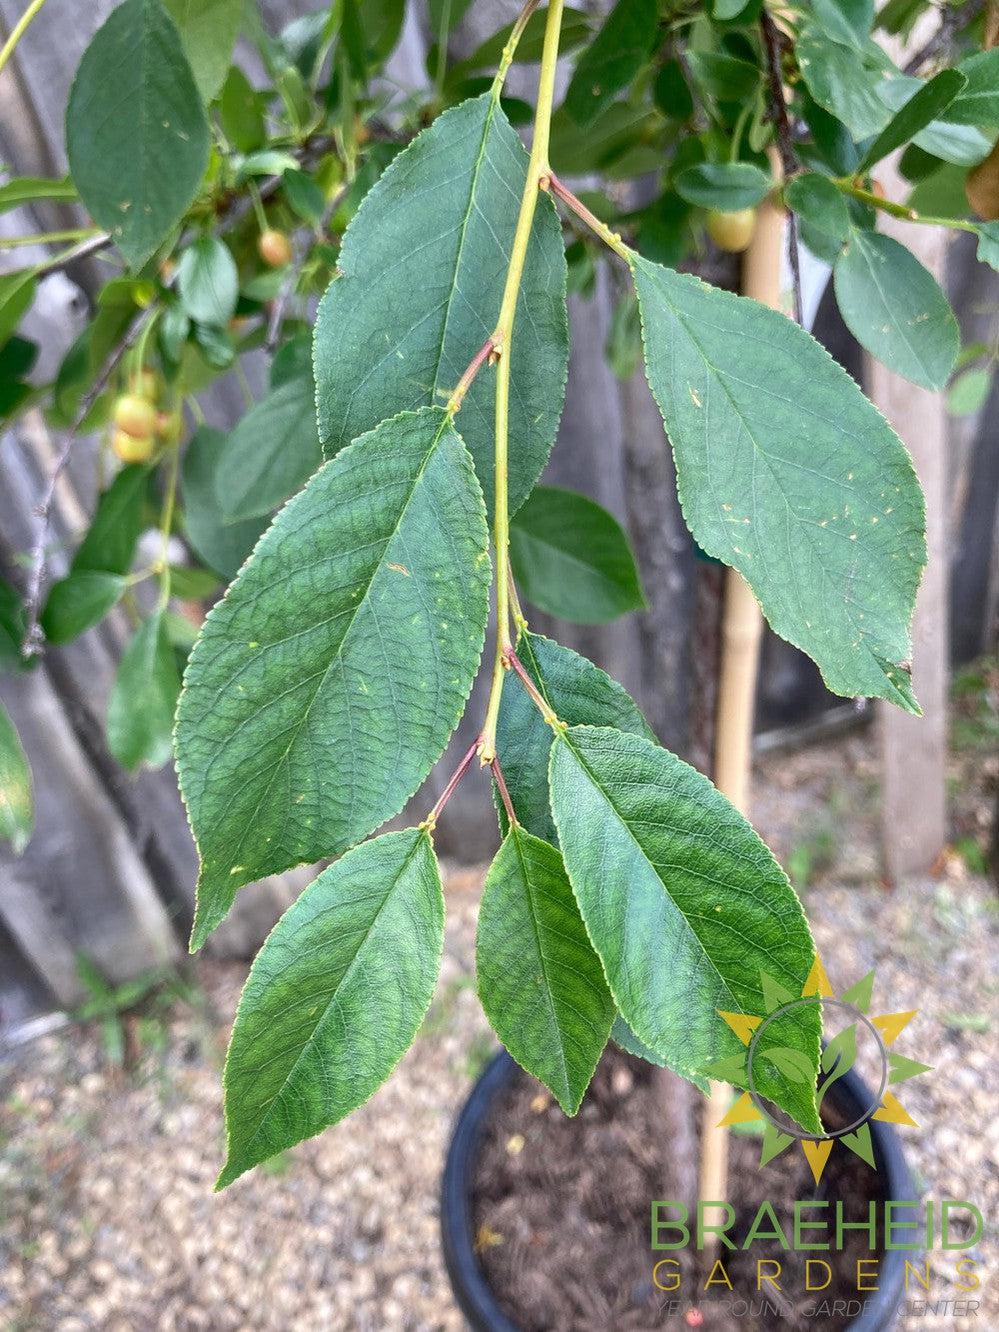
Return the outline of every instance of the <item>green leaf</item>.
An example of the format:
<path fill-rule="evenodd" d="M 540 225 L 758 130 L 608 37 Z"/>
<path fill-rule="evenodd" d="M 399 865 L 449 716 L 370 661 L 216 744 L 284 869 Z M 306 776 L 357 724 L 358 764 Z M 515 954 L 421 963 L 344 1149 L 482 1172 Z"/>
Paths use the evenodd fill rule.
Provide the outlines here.
<path fill-rule="evenodd" d="M 46 201 L 68 203 L 77 201 L 77 190 L 68 176 L 60 179 L 29 177 L 17 177 L 0 186 L 0 214 L 27 203 Z"/>
<path fill-rule="evenodd" d="M 226 523 L 217 493 L 216 485 L 221 458 L 227 446 L 227 437 L 222 433 L 204 425 L 195 432 L 188 444 L 182 464 L 181 481 L 186 536 L 196 554 L 227 581 L 233 578 L 268 524 L 268 518 L 258 518 L 236 523 Z"/>
<path fill-rule="evenodd" d="M 952 69 L 942 71 L 928 82 L 922 85 L 904 102 L 888 124 L 877 136 L 864 153 L 856 169 L 856 175 L 863 175 L 873 166 L 898 148 L 909 143 L 950 105 L 967 82 L 963 75 Z"/>
<path fill-rule="evenodd" d="M 953 415 L 970 415 L 981 409 L 985 402 L 991 389 L 992 377 L 987 369 L 973 368 L 962 372 L 949 387 L 947 395 L 947 410 Z"/>
<path fill-rule="evenodd" d="M 82 570 L 69 575 L 53 584 L 49 592 L 41 619 L 41 626 L 48 641 L 56 645 L 68 643 L 104 618 L 121 597 L 127 585 L 126 579 L 119 574 Z"/>
<path fill-rule="evenodd" d="M 496 324 L 526 169 L 526 156 L 518 137 L 489 93 L 445 112 L 392 162 L 369 193 L 346 231 L 338 264 L 344 275 L 333 282 L 321 304 L 315 332 L 315 359 L 320 437 L 328 457 L 391 414 L 416 407 L 442 405 Z M 560 227 L 550 198 L 539 199 L 513 333 L 510 417 L 510 505 L 514 512 L 537 481 L 553 444 L 561 412 L 568 353 L 564 253 Z M 493 482 L 495 372 L 488 365 L 480 371 L 461 408 L 460 426 L 491 510 Z"/>
<path fill-rule="evenodd" d="M 978 240 L 976 256 L 979 261 L 988 264 L 999 272 L 999 221 L 984 223 L 979 223 L 977 227 Z"/>
<path fill-rule="evenodd" d="M 747 6 L 750 0 L 713 0 L 712 12 L 714 19 L 719 22 L 727 22 L 737 17 Z"/>
<path fill-rule="evenodd" d="M 957 97 L 948 107 L 943 117 L 947 122 L 974 126 L 980 128 L 999 129 L 999 46 L 990 50 L 978 52 L 961 61 L 956 70 L 968 81 Z"/>
<path fill-rule="evenodd" d="M 910 711 L 918 711 L 909 680 L 909 623 L 926 552 L 923 497 L 903 444 L 850 377 L 810 335 L 780 313 L 633 256 L 632 263 L 643 314 L 647 374 L 672 442 L 684 519 L 703 551 L 738 569 L 749 582 L 774 630 L 813 657 L 833 693 L 886 697 Z"/>
<path fill-rule="evenodd" d="M 31 775 L 27 759 L 16 730 L 5 708 L 0 703 L 0 838 L 10 843 L 16 856 L 22 855 L 33 831 L 34 817 Z"/>
<path fill-rule="evenodd" d="M 511 524 L 510 557 L 516 579 L 526 598 L 547 613 L 578 623 L 603 623 L 646 605 L 634 557 L 623 529 L 609 512 L 585 496 L 555 487 L 537 486 Z"/>
<path fill-rule="evenodd" d="M 199 323 L 225 328 L 234 314 L 239 294 L 239 279 L 235 262 L 228 248 L 222 240 L 215 236 L 203 235 L 183 252 L 178 266 L 177 283 L 182 306 L 190 318 Z"/>
<path fill-rule="evenodd" d="M 443 946 L 444 902 L 436 859 L 426 831 L 415 829 L 380 836 L 355 848 L 318 876 L 280 919 L 253 963 L 241 998 L 229 1047 L 224 1073 L 227 1157 L 216 1186 L 220 1190 L 257 1164 L 336 1123 L 367 1100 L 388 1077 L 413 1040 L 428 1009 L 439 970 Z"/>
<path fill-rule="evenodd" d="M 913 141 L 917 147 L 947 162 L 968 166 L 976 164 L 988 154 L 992 145 L 991 139 L 974 127 L 951 123 L 945 119 L 936 119 L 913 136 Z M 880 85 L 879 94 L 889 111 L 893 113 L 905 106 L 913 94 L 926 86 L 920 80 L 895 73 Z"/>
<path fill-rule="evenodd" d="M 451 68 L 447 80 L 452 86 L 479 70 L 497 68 L 515 24 L 511 22 L 488 38 L 468 57 Z M 515 63 L 537 63 L 541 58 L 548 10 L 546 6 L 535 11 L 530 17 L 522 33 L 514 58 Z M 581 10 L 565 7 L 563 13 L 560 40 L 560 52 L 564 54 L 588 40 L 590 33 L 589 17 Z"/>
<path fill-rule="evenodd" d="M 675 191 L 686 201 L 705 208 L 734 211 L 753 207 L 762 201 L 773 188 L 773 180 L 769 174 L 751 163 L 736 162 L 715 164 L 705 163 L 687 168 L 679 173 L 674 183 Z"/>
<path fill-rule="evenodd" d="M 204 104 L 211 102 L 225 81 L 243 12 L 243 0 L 163 0 L 164 5 L 176 24 L 190 68 Z"/>
<path fill-rule="evenodd" d="M 314 385 L 310 366 L 307 375 L 285 380 L 246 413 L 228 437 L 219 459 L 216 479 L 217 495 L 225 522 L 230 523 L 261 517 L 271 512 L 298 490 L 323 461 L 316 426 Z"/>
<path fill-rule="evenodd" d="M 0 274 L 0 343 L 5 343 L 19 324 L 22 318 L 33 303 L 37 288 L 37 277 L 34 269 L 26 269 L 13 272 Z"/>
<path fill-rule="evenodd" d="M 315 225 L 321 221 L 326 209 L 326 197 L 314 177 L 300 170 L 286 170 L 282 177 L 282 190 L 290 206 L 305 222 Z"/>
<path fill-rule="evenodd" d="M 71 570 L 75 573 L 91 571 L 124 575 L 130 570 L 139 536 L 143 527 L 145 505 L 151 468 L 142 464 L 132 464 L 122 468 L 108 489 L 100 495 L 92 521 L 72 561 Z"/>
<path fill-rule="evenodd" d="M 591 946 L 558 850 L 516 825 L 510 828 L 486 878 L 478 919 L 476 965 L 481 1003 L 495 1031 L 517 1062 L 551 1090 L 567 1115 L 576 1114 L 609 1035 L 616 1011 L 598 959 Z"/>
<path fill-rule="evenodd" d="M 266 139 L 266 124 L 264 112 L 265 99 L 252 85 L 238 66 L 232 66 L 227 73 L 220 100 L 219 117 L 223 132 L 232 145 L 241 153 L 251 153 L 260 147 Z"/>
<path fill-rule="evenodd" d="M 659 1067 L 666 1067 L 666 1061 L 637 1037 L 621 1015 L 617 1014 L 611 1030 L 611 1039 L 621 1048 L 635 1056 Z M 709 1087 L 708 1079 L 698 1080 L 695 1076 L 690 1079 L 706 1093 Z"/>
<path fill-rule="evenodd" d="M 726 54 L 688 50 L 686 54 L 686 60 L 696 82 L 704 92 L 717 100 L 728 102 L 742 102 L 754 96 L 762 81 L 762 74 L 758 66 L 748 61 Z"/>
<path fill-rule="evenodd" d="M 830 39 L 861 49 L 872 28 L 874 16 L 874 0 L 811 0 L 810 9 L 816 21 Z"/>
<path fill-rule="evenodd" d="M 321 468 L 276 519 L 225 596 L 208 615 L 189 662 L 177 718 L 176 751 L 181 786 L 202 860 L 192 946 L 197 948 L 227 913 L 239 887 L 274 872 L 339 854 L 398 812 L 440 755 L 464 708 L 482 649 L 487 615 L 489 558 L 481 494 L 464 444 L 441 411 L 426 409 L 390 419 Z"/>
<path fill-rule="evenodd" d="M 880 133 L 892 114 L 879 93 L 886 76 L 895 71 L 891 61 L 872 40 L 853 46 L 830 40 L 817 24 L 807 21 L 802 26 L 796 45 L 796 54 L 803 79 L 814 101 L 847 127 L 856 140 Z"/>
<path fill-rule="evenodd" d="M 163 611 L 157 608 L 141 625 L 123 654 L 108 703 L 107 730 L 109 749 L 125 769 L 133 770 L 142 765 L 158 767 L 170 760 L 173 724 L 180 684 L 176 661 L 166 630 Z"/>
<path fill-rule="evenodd" d="M 743 1051 L 740 1043 L 717 1012 L 763 1013 L 760 971 L 778 969 L 780 978 L 799 994 L 815 955 L 802 908 L 782 870 L 752 828 L 706 778 L 647 738 L 589 726 L 562 731 L 553 743 L 550 774 L 552 807 L 567 870 L 591 940 L 601 959 L 617 1007 L 633 1031 L 683 1077 L 700 1080 L 706 1063 Z M 813 1090 L 760 1074 L 753 1067 L 760 1090 L 810 1131 L 819 1128 Z M 819 1014 L 809 1006 L 795 1011 L 793 1046 L 819 1065 Z"/>
<path fill-rule="evenodd" d="M 70 93 L 66 116 L 66 146 L 73 181 L 93 218 L 112 235 L 132 269 L 142 267 L 184 214 L 200 185 L 208 161 L 209 129 L 204 109 L 174 23 L 157 0 L 124 0 L 97 32 L 83 56 Z"/>
<path fill-rule="evenodd" d="M 577 65 L 565 96 L 564 104 L 570 116 L 583 128 L 589 126 L 614 98 L 630 84 L 648 60 L 658 29 L 658 6 L 655 0 L 618 0 L 596 36 L 585 49 Z"/>
<path fill-rule="evenodd" d="M 570 725 L 591 725 L 612 727 L 654 740 L 652 731 L 625 689 L 586 658 L 544 636 L 525 632 L 517 644 L 518 655 L 535 684 L 556 715 Z M 521 824 L 537 837 L 556 844 L 557 832 L 551 814 L 548 780 L 548 764 L 552 743 L 552 732 L 512 671 L 504 681 L 498 730 L 497 746 L 514 809 Z M 501 813 L 502 827 L 506 828 L 505 813 Z"/>
<path fill-rule="evenodd" d="M 849 211 L 844 197 L 828 178 L 816 172 L 810 172 L 794 177 L 787 185 L 784 192 L 786 204 L 799 215 L 803 225 L 803 240 L 819 257 L 833 264 L 850 237 L 851 225 Z"/>
<path fill-rule="evenodd" d="M 947 383 L 960 349 L 960 333 L 955 315 L 937 281 L 904 245 L 882 233 L 857 230 L 835 264 L 834 277 L 836 300 L 847 327 L 868 351 L 893 371 L 928 389 L 940 389 Z"/>

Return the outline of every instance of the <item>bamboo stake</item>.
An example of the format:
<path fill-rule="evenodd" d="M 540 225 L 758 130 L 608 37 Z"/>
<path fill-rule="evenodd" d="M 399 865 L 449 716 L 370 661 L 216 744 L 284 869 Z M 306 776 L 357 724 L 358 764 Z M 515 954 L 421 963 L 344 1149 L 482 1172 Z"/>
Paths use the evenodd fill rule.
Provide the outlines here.
<path fill-rule="evenodd" d="M 751 753 L 755 696 L 763 622 L 759 605 L 741 574 L 730 568 L 726 572 L 714 762 L 714 780 L 718 789 L 747 817 L 750 804 Z M 759 208 L 753 239 L 743 258 L 742 293 L 774 308 L 780 308 L 780 281 L 785 219 L 784 210 L 770 197 Z M 730 1104 L 731 1088 L 725 1083 L 712 1083 L 702 1120 L 699 1197 L 703 1201 L 723 1202 L 728 1196 L 728 1128 L 718 1127 Z M 707 1235 L 703 1259 L 710 1267 L 717 1249 L 717 1237 Z M 779 180 L 779 158 L 772 154 L 775 178 Z"/>

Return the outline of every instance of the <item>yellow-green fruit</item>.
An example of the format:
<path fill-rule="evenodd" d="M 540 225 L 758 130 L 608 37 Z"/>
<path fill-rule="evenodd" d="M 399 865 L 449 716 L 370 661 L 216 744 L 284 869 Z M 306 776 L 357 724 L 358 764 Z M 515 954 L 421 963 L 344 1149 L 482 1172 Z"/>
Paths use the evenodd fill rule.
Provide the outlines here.
<path fill-rule="evenodd" d="M 969 173 L 966 183 L 966 194 L 970 205 L 979 218 L 985 221 L 999 221 L 999 141 L 987 157 Z"/>
<path fill-rule="evenodd" d="M 155 444 L 152 436 L 136 437 L 124 430 L 118 428 L 112 436 L 112 448 L 119 459 L 125 463 L 140 463 L 149 461 L 154 452 Z"/>
<path fill-rule="evenodd" d="M 156 422 L 156 412 L 154 406 L 147 398 L 136 393 L 129 393 L 119 397 L 115 403 L 112 414 L 114 425 L 119 429 L 138 439 L 150 438 L 154 433 Z"/>
<path fill-rule="evenodd" d="M 284 232 L 274 229 L 270 229 L 263 232 L 258 239 L 258 251 L 260 256 L 267 265 L 274 268 L 283 267 L 291 261 L 292 255 L 291 246 L 288 238 Z"/>
<path fill-rule="evenodd" d="M 756 210 L 751 208 L 733 211 L 709 210 L 706 221 L 708 232 L 715 244 L 721 249 L 735 254 L 746 249 L 754 234 L 756 218 Z"/>
<path fill-rule="evenodd" d="M 156 418 L 156 433 L 165 445 L 174 446 L 180 442 L 183 432 L 184 424 L 182 412 L 178 409 L 170 412 L 158 412 Z"/>

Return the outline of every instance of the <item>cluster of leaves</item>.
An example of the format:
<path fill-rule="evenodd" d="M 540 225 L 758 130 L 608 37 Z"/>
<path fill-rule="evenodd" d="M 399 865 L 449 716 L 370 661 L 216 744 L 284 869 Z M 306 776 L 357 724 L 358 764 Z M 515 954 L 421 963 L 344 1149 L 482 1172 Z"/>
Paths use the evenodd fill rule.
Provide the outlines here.
<path fill-rule="evenodd" d="M 956 322 L 939 287 L 908 250 L 873 230 L 878 208 L 913 218 L 927 207 L 942 224 L 977 232 L 981 258 L 997 263 L 991 138 L 999 126 L 999 52 L 969 54 L 928 80 L 900 73 L 873 40 L 870 5 L 814 0 L 774 22 L 757 0 L 700 6 L 621 0 L 595 31 L 581 11 L 530 12 L 455 63 L 446 40 L 466 5 L 430 5 L 437 35 L 426 92 L 393 98 L 376 78 L 402 31 L 399 0 L 342 0 L 270 36 L 243 0 L 123 0 L 87 47 L 66 109 L 70 179 L 0 185 L 0 205 L 77 200 L 93 220 L 66 254 L 0 278 L 0 346 L 7 418 L 39 405 L 58 429 L 100 431 L 125 463 L 102 492 L 90 528 L 40 611 L 44 638 L 67 643 L 122 602 L 136 624 L 108 706 L 109 745 L 127 768 L 167 760 L 175 710 L 178 775 L 201 856 L 194 948 L 222 921 L 241 886 L 296 865 L 336 858 L 282 918 L 254 963 L 238 1014 L 225 1075 L 229 1152 L 221 1183 L 349 1113 L 380 1085 L 412 1040 L 429 1006 L 442 949 L 443 899 L 432 843 L 434 822 L 367 840 L 423 783 L 462 715 L 485 643 L 495 529 L 497 580 L 515 579 L 532 603 L 565 618 L 600 621 L 643 605 L 635 563 L 619 525 L 589 499 L 537 485 L 558 431 L 568 362 L 567 290 L 586 291 L 610 244 L 633 281 L 615 323 L 614 364 L 644 367 L 672 444 L 684 517 L 701 548 L 744 574 L 775 630 L 813 656 L 836 693 L 884 697 L 911 711 L 908 622 L 925 554 L 922 498 L 904 447 L 849 377 L 790 319 L 675 270 L 733 218 L 777 190 L 768 149 L 798 163 L 782 191 L 807 246 L 834 266 L 837 300 L 856 337 L 894 369 L 931 388 L 947 382 L 959 352 Z M 807 925 L 788 879 L 752 829 L 707 780 L 657 744 L 631 699 L 595 665 L 529 629 L 517 610 L 518 644 L 498 651 L 494 712 L 478 749 L 496 774 L 503 841 L 484 890 L 477 957 L 481 1001 L 507 1048 L 574 1113 L 609 1037 L 699 1083 L 735 1040 L 717 1011 L 754 1011 L 765 970 L 799 991 L 813 959 Z M 124 259 L 50 385 L 31 383 L 32 345 L 15 331 L 47 272 L 107 246 Z M 550 167 L 534 175 L 515 128 L 531 111 L 502 90 L 510 61 L 550 60 L 553 15 L 575 71 L 551 122 Z M 261 346 L 273 353 L 268 391 L 226 435 L 205 424 L 198 397 Z M 26 759 L 0 716 L 0 829 L 23 844 L 31 814 Z M 5 664 L 27 668 L 36 608 L 0 586 L 0 645 Z M 817 1127 L 813 1091 L 775 1069 L 765 1091 L 806 1127 Z M 870 172 L 899 146 L 914 197 L 898 205 L 882 198 Z M 511 337 L 494 338 L 517 247 L 524 261 Z M 240 26 L 267 69 L 267 86 L 255 87 L 231 57 Z M 785 1041 L 818 1068 L 818 1025 L 802 1016 Z M 877 22 L 898 31 L 920 16 L 922 0 L 892 1 Z M 185 608 L 230 583 L 197 635 Z M 653 173 L 657 196 L 636 210 L 626 182 Z M 575 198 L 561 179 L 595 172 L 607 188 Z M 495 420 L 507 413 L 511 449 L 494 471 Z M 156 525 L 159 552 L 135 569 L 141 533 Z M 519 208 L 531 199 L 530 232 L 518 237 Z M 969 50 L 979 33 L 974 18 L 957 37 Z M 964 187 L 984 220 L 968 220 Z M 309 302 L 323 294 L 312 338 Z"/>

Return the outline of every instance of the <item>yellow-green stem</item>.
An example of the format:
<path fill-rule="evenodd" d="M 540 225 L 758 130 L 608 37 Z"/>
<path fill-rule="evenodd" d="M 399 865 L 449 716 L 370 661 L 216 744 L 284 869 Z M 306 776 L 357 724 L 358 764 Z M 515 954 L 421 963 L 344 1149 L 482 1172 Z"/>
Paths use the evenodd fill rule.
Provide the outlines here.
<path fill-rule="evenodd" d="M 840 178 L 833 181 L 840 191 L 868 205 L 889 215 L 905 221 L 977 233 L 978 227 L 965 219 L 923 215 L 906 205 L 894 202 L 885 198 L 873 191 L 857 185 L 847 178 Z"/>
<path fill-rule="evenodd" d="M 32 0 L 14 27 L 0 51 L 0 73 L 6 65 L 27 28 L 43 6 L 46 0 Z"/>
<path fill-rule="evenodd" d="M 551 0 L 548 8 L 534 122 L 533 140 L 500 311 L 492 341 L 494 355 L 498 355 L 495 406 L 494 542 L 496 565 L 497 636 L 493 678 L 479 753 L 483 764 L 491 763 L 496 757 L 495 740 L 504 675 L 512 645 L 510 626 L 508 462 L 510 352 L 515 314 L 539 192 L 550 176 L 549 139 L 562 12 L 562 0 Z"/>
<path fill-rule="evenodd" d="M 178 486 L 180 449 L 174 444 L 170 449 L 170 456 L 164 501 L 161 517 L 160 531 L 161 535 L 161 552 L 159 564 L 160 589 L 159 608 L 165 611 L 170 600 L 171 582 L 171 574 L 169 560 L 169 546 Z"/>
<path fill-rule="evenodd" d="M 91 227 L 14 237 L 7 237 L 0 239 L 0 249 L 4 249 L 49 244 L 59 242 L 76 241 L 92 237 L 101 234 L 99 230 Z"/>

